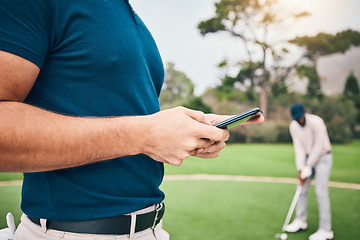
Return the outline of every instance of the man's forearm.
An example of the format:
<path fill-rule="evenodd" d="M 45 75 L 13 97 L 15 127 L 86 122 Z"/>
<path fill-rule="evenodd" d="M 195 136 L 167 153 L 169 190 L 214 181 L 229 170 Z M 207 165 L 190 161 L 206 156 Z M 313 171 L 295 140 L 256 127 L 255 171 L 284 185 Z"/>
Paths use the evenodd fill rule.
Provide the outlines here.
<path fill-rule="evenodd" d="M 77 117 L 65 116 L 50 112 L 25 104 L 17 102 L 0 102 L 0 133 L 0 171 L 28 172 L 45 171 L 72 167 L 128 155 L 144 154 L 157 161 L 177 165 L 182 164 L 183 160 L 192 155 L 204 158 L 216 157 L 224 146 L 224 142 L 228 139 L 229 135 L 228 131 L 212 126 L 207 116 L 201 112 L 179 107 L 162 111 L 148 116 L 106 117 L 93 118 L 89 117 Z M 218 115 L 215 117 L 221 120 L 226 118 Z M 259 122 L 264 120 L 259 118 Z"/>
<path fill-rule="evenodd" d="M 128 155 L 132 155 L 140 153 L 139 142 L 131 139 L 140 140 L 140 136 L 135 135 L 142 132 L 138 127 L 144 125 L 138 124 L 137 128 L 132 128 L 130 124 L 136 124 L 137 120 L 141 121 L 141 117 L 94 118 L 86 118 L 65 116 L 40 109 L 32 106 L 17 102 L 0 102 L 0 171 L 26 172 L 43 171 L 72 167 L 107 159 Z"/>

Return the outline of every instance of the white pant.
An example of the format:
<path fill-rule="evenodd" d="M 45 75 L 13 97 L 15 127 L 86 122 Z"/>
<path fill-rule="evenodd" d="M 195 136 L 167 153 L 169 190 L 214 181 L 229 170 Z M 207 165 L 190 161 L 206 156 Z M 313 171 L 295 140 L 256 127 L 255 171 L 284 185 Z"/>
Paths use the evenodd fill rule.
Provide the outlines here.
<path fill-rule="evenodd" d="M 327 231 L 331 231 L 331 216 L 329 194 L 328 189 L 328 185 L 332 164 L 332 154 L 327 154 L 322 156 L 321 156 L 318 162 L 314 167 L 315 182 L 315 190 L 318 203 L 319 217 L 319 228 Z M 308 192 L 311 180 L 314 176 L 310 176 L 305 182 L 301 193 L 298 202 L 296 212 L 296 218 L 300 219 L 306 223 L 307 217 L 308 195 Z"/>
<path fill-rule="evenodd" d="M 38 225 L 34 223 L 24 214 L 21 218 L 21 222 L 15 233 L 14 240 L 91 240 L 129 240 L 127 239 L 135 240 L 168 240 L 170 239 L 169 235 L 166 231 L 162 229 L 162 221 L 157 225 L 155 229 L 149 229 L 129 235 L 108 235 L 86 234 L 81 234 L 61 231 L 49 229 L 45 229 Z M 135 213 L 139 213 L 139 211 Z"/>

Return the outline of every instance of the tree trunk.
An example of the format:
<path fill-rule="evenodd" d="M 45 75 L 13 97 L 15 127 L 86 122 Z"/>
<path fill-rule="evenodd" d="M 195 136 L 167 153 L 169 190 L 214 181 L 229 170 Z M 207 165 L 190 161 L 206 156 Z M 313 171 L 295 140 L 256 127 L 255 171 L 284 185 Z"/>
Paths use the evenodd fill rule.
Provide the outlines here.
<path fill-rule="evenodd" d="M 267 74 L 266 61 L 267 47 L 263 45 L 263 60 L 262 67 L 263 73 L 260 93 L 259 100 L 260 109 L 263 111 L 263 116 L 266 117 L 267 115 L 267 106 L 268 98 L 267 79 Z"/>
<path fill-rule="evenodd" d="M 267 115 L 267 106 L 268 100 L 267 102 L 268 96 L 267 84 L 265 83 L 264 82 L 261 86 L 261 89 L 259 98 L 259 102 L 260 108 L 263 112 L 263 116 L 266 117 Z"/>

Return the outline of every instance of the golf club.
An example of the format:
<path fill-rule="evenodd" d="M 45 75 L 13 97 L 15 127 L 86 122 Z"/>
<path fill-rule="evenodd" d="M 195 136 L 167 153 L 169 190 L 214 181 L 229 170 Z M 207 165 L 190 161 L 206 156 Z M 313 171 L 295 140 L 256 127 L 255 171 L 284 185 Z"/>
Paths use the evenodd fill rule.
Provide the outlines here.
<path fill-rule="evenodd" d="M 302 190 L 302 188 L 301 184 L 298 184 L 296 191 L 291 204 L 288 212 L 284 223 L 282 228 L 282 232 L 284 232 L 280 234 L 276 234 L 275 237 L 283 240 L 287 239 L 287 235 L 285 232 L 284 234 L 285 228 L 289 223 L 293 214 L 294 211 L 300 195 Z"/>

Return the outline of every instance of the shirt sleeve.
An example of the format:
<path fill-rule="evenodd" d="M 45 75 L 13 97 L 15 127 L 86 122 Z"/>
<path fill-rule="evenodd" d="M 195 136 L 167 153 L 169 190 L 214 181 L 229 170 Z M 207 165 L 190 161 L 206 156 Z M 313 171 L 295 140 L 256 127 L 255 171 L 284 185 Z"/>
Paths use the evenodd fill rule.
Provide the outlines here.
<path fill-rule="evenodd" d="M 2 0 L 0 7 L 0 50 L 14 54 L 24 58 L 32 62 L 41 68 L 49 51 L 50 47 L 53 25 L 53 19 L 55 14 L 50 0 Z"/>
<path fill-rule="evenodd" d="M 305 165 L 306 156 L 306 152 L 304 147 L 298 135 L 298 131 L 297 130 L 294 122 L 293 121 L 290 125 L 289 130 L 292 138 L 294 150 L 295 152 L 295 161 L 297 170 L 301 170 Z"/>
<path fill-rule="evenodd" d="M 314 123 L 312 126 L 312 132 L 314 141 L 314 145 L 310 154 L 308 158 L 307 165 L 314 167 L 318 161 L 323 151 L 324 142 L 326 141 L 327 132 L 325 123 L 322 119 L 318 118 Z"/>

